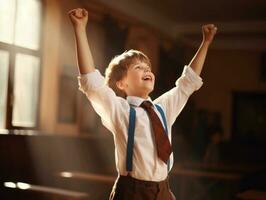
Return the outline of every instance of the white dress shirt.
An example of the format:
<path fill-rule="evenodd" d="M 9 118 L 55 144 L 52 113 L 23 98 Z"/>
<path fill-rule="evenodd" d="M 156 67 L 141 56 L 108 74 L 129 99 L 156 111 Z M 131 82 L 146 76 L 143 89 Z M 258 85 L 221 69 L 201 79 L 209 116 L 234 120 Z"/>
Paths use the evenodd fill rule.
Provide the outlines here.
<path fill-rule="evenodd" d="M 138 179 L 150 181 L 162 181 L 167 177 L 168 173 L 166 164 L 158 157 L 151 125 L 147 112 L 139 106 L 145 99 L 134 96 L 129 96 L 125 99 L 117 96 L 112 89 L 105 84 L 105 79 L 97 69 L 95 71 L 78 76 L 79 88 L 87 97 L 91 103 L 94 109 L 101 118 L 103 125 L 112 132 L 114 138 L 115 148 L 115 156 L 116 168 L 119 174 L 123 175 L 127 175 L 126 166 L 126 154 L 128 133 L 129 115 L 130 105 L 134 106 L 136 113 L 136 117 L 135 134 L 133 152 L 133 168 L 131 176 Z M 199 89 L 203 85 L 202 78 L 197 74 L 196 74 L 190 66 L 185 65 L 182 75 L 178 78 L 175 84 L 176 86 L 153 101 L 149 97 L 148 100 L 155 104 L 159 104 L 165 112 L 169 139 L 171 143 L 171 128 L 175 120 L 182 110 L 186 103 L 189 97 L 194 91 Z M 173 165 L 173 152 L 170 157 L 170 170 Z M 161 116 L 154 106 L 154 108 L 162 122 Z"/>

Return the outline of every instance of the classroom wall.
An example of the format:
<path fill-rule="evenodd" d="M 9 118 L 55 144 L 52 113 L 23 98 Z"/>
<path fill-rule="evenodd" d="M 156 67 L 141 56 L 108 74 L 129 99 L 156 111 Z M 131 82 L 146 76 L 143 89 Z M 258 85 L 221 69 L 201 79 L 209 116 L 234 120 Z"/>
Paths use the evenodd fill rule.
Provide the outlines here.
<path fill-rule="evenodd" d="M 59 49 L 61 21 L 61 14 L 62 13 L 58 12 L 60 5 L 60 1 L 46 0 L 44 3 L 43 24 L 42 45 L 42 60 L 41 79 L 40 96 L 39 125 L 40 129 L 49 132 L 54 132 L 55 130 L 57 111 L 57 103 L 58 95 L 57 95 L 59 71 Z"/>
<path fill-rule="evenodd" d="M 203 79 L 203 87 L 195 93 L 192 97 L 197 107 L 206 109 L 211 112 L 216 111 L 221 112 L 222 116 L 222 123 L 224 130 L 224 135 L 225 139 L 230 139 L 233 133 L 231 133 L 232 119 L 232 92 L 235 91 L 266 91 L 266 81 L 260 80 L 261 60 L 261 52 L 247 49 L 242 50 L 218 49 L 214 49 L 210 48 L 206 60 L 201 76 Z M 187 52 L 186 60 L 189 60 L 193 50 L 189 49 Z"/>

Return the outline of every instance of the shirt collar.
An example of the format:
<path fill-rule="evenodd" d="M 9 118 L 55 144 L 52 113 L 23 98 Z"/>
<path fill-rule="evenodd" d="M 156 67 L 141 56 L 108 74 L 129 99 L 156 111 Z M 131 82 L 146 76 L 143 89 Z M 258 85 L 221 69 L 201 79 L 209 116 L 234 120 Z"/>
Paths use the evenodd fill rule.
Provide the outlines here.
<path fill-rule="evenodd" d="M 151 102 L 153 106 L 154 106 L 154 105 L 150 97 L 149 97 L 146 99 L 140 97 L 134 96 L 127 96 L 127 98 L 126 98 L 129 104 L 134 106 L 138 107 L 140 106 L 142 102 L 146 100 Z"/>

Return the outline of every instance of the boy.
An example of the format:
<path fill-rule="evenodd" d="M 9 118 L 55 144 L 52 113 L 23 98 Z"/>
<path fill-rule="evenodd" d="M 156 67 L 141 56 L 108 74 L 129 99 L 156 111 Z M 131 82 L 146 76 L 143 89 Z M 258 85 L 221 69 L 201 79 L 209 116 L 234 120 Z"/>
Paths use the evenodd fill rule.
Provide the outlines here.
<path fill-rule="evenodd" d="M 171 144 L 171 127 L 177 117 L 183 108 L 189 97 L 194 91 L 199 89 L 203 83 L 200 75 L 207 52 L 209 46 L 216 32 L 217 28 L 213 25 L 206 25 L 202 27 L 203 37 L 203 41 L 198 51 L 188 66 L 185 66 L 182 75 L 176 82 L 176 86 L 172 89 L 153 101 L 149 96 L 153 89 L 154 85 L 155 77 L 151 70 L 151 66 L 148 57 L 139 51 L 133 50 L 128 51 L 114 58 L 110 63 L 106 71 L 106 79 L 95 69 L 86 34 L 86 28 L 88 17 L 87 10 L 78 8 L 70 11 L 69 16 L 74 28 L 77 51 L 77 58 L 80 75 L 78 76 L 79 84 L 79 89 L 87 96 L 96 112 L 100 115 L 103 125 L 107 127 L 113 134 L 115 146 L 115 159 L 118 176 L 109 198 L 111 200 L 174 200 L 175 198 L 169 187 L 168 177 L 168 173 L 173 165 L 173 156 Z"/>

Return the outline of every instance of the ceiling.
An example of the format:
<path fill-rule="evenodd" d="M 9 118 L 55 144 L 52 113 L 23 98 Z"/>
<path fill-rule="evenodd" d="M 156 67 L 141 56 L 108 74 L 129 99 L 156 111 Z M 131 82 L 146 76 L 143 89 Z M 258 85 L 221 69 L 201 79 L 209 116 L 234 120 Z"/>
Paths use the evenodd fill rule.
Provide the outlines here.
<path fill-rule="evenodd" d="M 195 22 L 212 21 L 221 21 L 225 22 L 238 21 L 257 21 L 266 20 L 266 0 L 217 0 L 203 0 L 199 1 L 191 0 L 166 0 L 162 1 L 158 0 L 138 0 L 139 3 L 149 6 L 178 23 L 182 23 L 187 22 L 191 23 Z"/>
<path fill-rule="evenodd" d="M 96 0 L 113 9 L 117 10 L 146 23 L 175 39 L 182 40 L 192 46 L 197 46 L 201 38 L 201 33 L 200 29 L 203 24 L 208 23 L 214 23 L 218 28 L 216 40 L 212 48 L 233 49 L 237 49 L 266 50 L 266 0 L 202 0 L 200 1 L 194 0 L 133 0 Z"/>

